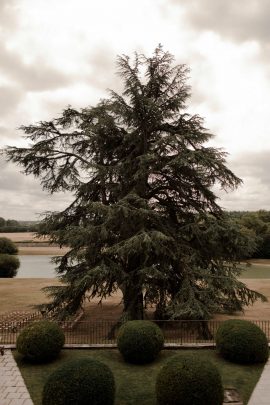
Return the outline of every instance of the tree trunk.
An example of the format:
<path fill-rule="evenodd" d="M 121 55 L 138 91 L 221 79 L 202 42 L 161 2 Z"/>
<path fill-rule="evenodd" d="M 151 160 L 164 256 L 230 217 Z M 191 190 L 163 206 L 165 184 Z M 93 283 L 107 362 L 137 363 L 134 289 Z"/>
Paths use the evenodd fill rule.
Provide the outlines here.
<path fill-rule="evenodd" d="M 136 285 L 124 284 L 120 286 L 123 296 L 124 309 L 122 314 L 120 320 L 113 325 L 109 332 L 107 336 L 108 339 L 115 339 L 115 334 L 118 328 L 125 322 L 129 320 L 142 320 L 144 317 L 143 294 L 140 288 L 136 287 Z"/>
<path fill-rule="evenodd" d="M 207 321 L 198 321 L 197 325 L 198 335 L 198 339 L 210 340 L 213 339 L 213 335 L 210 330 Z"/>
<path fill-rule="evenodd" d="M 131 285 L 127 284 L 126 285 L 122 285 L 121 288 L 123 294 L 123 298 L 124 308 L 122 318 L 128 320 L 140 320 L 144 318 L 143 298 L 143 294 L 140 288 L 137 288 L 136 285 L 131 283 Z"/>

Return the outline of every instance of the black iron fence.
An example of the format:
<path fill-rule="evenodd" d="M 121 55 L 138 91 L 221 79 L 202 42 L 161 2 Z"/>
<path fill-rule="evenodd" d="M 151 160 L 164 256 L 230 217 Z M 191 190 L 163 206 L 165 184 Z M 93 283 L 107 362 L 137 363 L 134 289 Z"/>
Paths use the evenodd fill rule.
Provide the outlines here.
<path fill-rule="evenodd" d="M 165 339 L 165 343 L 182 345 L 187 344 L 203 343 L 211 345 L 215 343 L 215 335 L 219 326 L 223 321 L 212 320 L 194 321 L 190 320 L 172 321 L 154 321 L 163 331 Z M 66 340 L 66 344 L 76 344 L 97 345 L 115 344 L 118 330 L 121 324 L 116 320 L 98 320 L 86 321 L 80 320 L 78 321 L 69 321 L 61 322 L 60 325 L 65 334 Z M 30 313 L 17 318 L 14 316 L 0 316 L 0 345 L 11 344 L 15 344 L 17 336 L 24 327 L 34 321 L 41 318 L 39 313 Z M 253 322 L 263 330 L 270 341 L 270 321 L 266 320 L 264 321 L 254 320 Z"/>

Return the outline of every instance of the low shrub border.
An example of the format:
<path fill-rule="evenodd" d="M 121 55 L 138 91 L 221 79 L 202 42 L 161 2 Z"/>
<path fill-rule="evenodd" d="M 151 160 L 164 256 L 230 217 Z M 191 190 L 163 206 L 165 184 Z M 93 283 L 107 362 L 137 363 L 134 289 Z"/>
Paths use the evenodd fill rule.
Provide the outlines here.
<path fill-rule="evenodd" d="M 267 338 L 264 332 L 256 325 L 251 322 L 244 320 L 231 319 L 223 322 L 219 328 L 216 335 L 216 345 L 217 349 L 224 358 L 232 362 L 246 364 L 260 363 L 265 363 L 269 356 L 269 351 Z"/>
<path fill-rule="evenodd" d="M 64 333 L 61 329 L 56 323 L 46 320 L 38 321 L 32 323 L 22 330 L 18 336 L 16 345 L 18 352 L 22 354 L 27 360 L 35 362 L 44 362 L 49 361 L 57 357 L 61 350 L 63 346 L 65 341 L 65 337 Z"/>
<path fill-rule="evenodd" d="M 120 352 L 127 362 L 138 364 L 142 364 L 152 362 L 157 356 L 163 347 L 164 343 L 164 337 L 162 331 L 157 325 L 150 321 L 145 321 L 136 320 L 132 321 L 128 321 L 120 327 L 117 338 L 117 345 Z"/>
<path fill-rule="evenodd" d="M 65 363 L 51 374 L 45 383 L 42 394 L 42 405 L 84 405 L 88 404 L 103 405 L 114 405 L 115 389 L 114 377 L 108 366 L 97 360 L 89 358 L 81 358 Z"/>
<path fill-rule="evenodd" d="M 158 375 L 156 383 L 156 387 L 157 403 L 160 405 L 176 405 L 180 404 L 191 405 L 222 405 L 223 401 L 223 388 L 220 374 L 217 368 L 211 362 L 204 359 L 203 360 L 194 355 L 179 355 L 170 359 L 170 360 L 161 370 Z"/>

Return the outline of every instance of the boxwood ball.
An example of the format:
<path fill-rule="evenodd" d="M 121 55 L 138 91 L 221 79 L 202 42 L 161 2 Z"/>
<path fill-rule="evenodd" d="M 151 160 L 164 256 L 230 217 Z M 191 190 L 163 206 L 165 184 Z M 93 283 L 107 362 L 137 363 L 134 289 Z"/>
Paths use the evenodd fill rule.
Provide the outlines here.
<path fill-rule="evenodd" d="M 46 320 L 41 321 L 33 322 L 22 330 L 17 339 L 17 344 L 16 344 L 18 352 L 22 354 L 26 358 L 31 361 L 36 362 L 43 362 L 48 361 L 55 358 L 60 352 L 64 344 L 65 340 L 65 336 L 61 328 L 56 323 Z"/>
<path fill-rule="evenodd" d="M 249 321 L 232 319 L 223 322 L 219 328 L 216 335 L 216 345 L 217 349 L 224 358 L 235 363 L 248 364 L 266 362 L 269 356 L 268 340 L 264 332 L 256 325 Z"/>
<path fill-rule="evenodd" d="M 156 393 L 158 405 L 222 405 L 223 401 L 223 388 L 220 374 L 217 368 L 209 361 L 200 359 L 197 356 L 185 355 L 174 356 L 161 370 L 158 375 L 156 383 Z"/>
<path fill-rule="evenodd" d="M 51 374 L 45 384 L 42 395 L 42 405 L 114 405 L 115 389 L 115 384 L 113 375 L 108 366 L 99 361 L 88 358 L 84 358 L 82 359 L 77 359 L 66 363 Z"/>
<path fill-rule="evenodd" d="M 162 332 L 156 324 L 150 321 L 133 320 L 135 321 L 129 321 L 122 325 L 118 332 L 117 341 L 117 345 L 120 352 L 123 356 L 126 362 L 141 364 L 152 362 L 161 350 L 164 343 L 164 337 Z"/>

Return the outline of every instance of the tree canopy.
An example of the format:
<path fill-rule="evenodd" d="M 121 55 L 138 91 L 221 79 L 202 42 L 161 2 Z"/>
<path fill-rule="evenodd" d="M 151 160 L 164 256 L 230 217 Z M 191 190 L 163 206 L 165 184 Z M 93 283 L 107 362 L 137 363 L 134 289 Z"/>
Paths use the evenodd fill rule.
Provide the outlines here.
<path fill-rule="evenodd" d="M 4 237 L 0 237 L 0 278 L 11 278 L 16 276 L 20 263 L 19 259 L 17 258 L 18 250 L 17 245 L 8 238 Z"/>
<path fill-rule="evenodd" d="M 265 210 L 261 210 L 252 212 L 248 211 L 233 211 L 228 214 L 234 222 L 241 228 L 243 232 L 248 233 L 253 239 L 255 243 L 255 247 L 254 251 L 248 251 L 244 257 L 249 258 L 255 258 L 270 259 L 270 212 Z"/>
<path fill-rule="evenodd" d="M 18 254 L 18 249 L 16 245 L 11 239 L 4 237 L 0 237 L 0 254 L 7 254 L 11 255 Z"/>
<path fill-rule="evenodd" d="M 70 247 L 70 251 L 63 256 L 55 259 L 57 271 L 64 285 L 47 288 L 52 300 L 45 309 L 62 318 L 75 312 L 87 298 L 99 297 L 103 299 L 118 289 L 122 290 L 124 307 L 123 318 L 143 319 L 144 308 L 152 305 L 156 306 L 156 318 L 206 319 L 218 311 L 239 310 L 263 296 L 247 288 L 237 277 L 239 271 L 237 261 L 246 249 L 252 249 L 245 234 L 241 233 L 218 205 L 213 186 L 218 185 L 224 189 L 235 189 L 242 181 L 226 167 L 226 153 L 207 144 L 212 137 L 199 115 L 190 115 L 186 110 L 191 91 L 187 83 L 189 70 L 185 64 L 175 65 L 173 56 L 158 46 L 151 57 L 136 53 L 133 59 L 124 55 L 117 58 L 118 73 L 123 83 L 122 95 L 113 91 L 96 105 L 79 110 L 68 106 L 57 119 L 21 127 L 31 145 L 25 148 L 7 147 L 7 158 L 23 167 L 26 174 L 32 174 L 40 179 L 42 186 L 51 193 L 68 190 L 75 198 L 62 212 L 47 212 L 44 218 L 41 234 L 49 235 L 52 242 Z"/>

